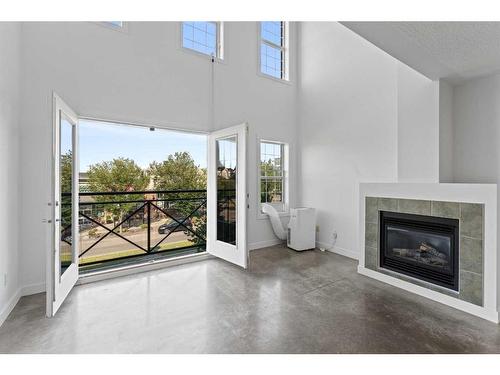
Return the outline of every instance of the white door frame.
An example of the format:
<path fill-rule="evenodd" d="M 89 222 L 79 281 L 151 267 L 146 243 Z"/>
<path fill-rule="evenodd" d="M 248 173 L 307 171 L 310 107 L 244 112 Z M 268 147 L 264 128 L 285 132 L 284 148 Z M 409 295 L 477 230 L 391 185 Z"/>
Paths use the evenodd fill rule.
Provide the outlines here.
<path fill-rule="evenodd" d="M 61 305 L 77 281 L 79 276 L 78 268 L 79 222 L 79 173 L 78 134 L 78 115 L 54 92 L 53 97 L 53 120 L 52 175 L 52 191 L 50 204 L 51 210 L 51 216 L 49 220 L 51 227 L 51 239 L 47 254 L 46 301 L 46 313 L 48 317 L 54 316 Z M 72 229 L 71 233 L 72 239 L 72 263 L 61 276 L 60 257 L 61 217 L 60 186 L 60 124 L 63 117 L 72 125 L 72 153 L 73 158 L 72 179 Z"/>
<path fill-rule="evenodd" d="M 247 179 L 246 175 L 247 171 L 246 158 L 247 147 L 246 143 L 248 128 L 248 124 L 242 124 L 219 130 L 212 132 L 209 136 L 207 173 L 208 171 L 207 192 L 207 252 L 213 255 L 238 265 L 244 268 L 248 267 L 247 223 Z M 236 183 L 237 187 L 236 222 L 236 245 L 217 240 L 217 189 L 216 140 L 237 136 L 237 166 Z"/>

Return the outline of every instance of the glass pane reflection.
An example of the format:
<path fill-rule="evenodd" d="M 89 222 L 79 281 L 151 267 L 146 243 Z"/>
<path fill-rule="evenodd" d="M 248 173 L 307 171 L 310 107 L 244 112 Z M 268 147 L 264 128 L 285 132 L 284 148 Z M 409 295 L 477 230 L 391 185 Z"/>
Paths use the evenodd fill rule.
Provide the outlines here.
<path fill-rule="evenodd" d="M 72 208 L 73 163 L 73 126 L 66 119 L 62 118 L 60 124 L 60 187 L 61 195 L 58 202 L 61 202 L 60 211 L 61 215 L 60 228 L 61 233 L 60 238 L 60 274 L 61 276 L 72 263 L 72 219 L 73 215 Z"/>
<path fill-rule="evenodd" d="M 237 209 L 237 197 L 236 193 L 237 185 L 237 136 L 230 137 L 216 140 L 217 185 L 217 240 L 236 245 Z"/>

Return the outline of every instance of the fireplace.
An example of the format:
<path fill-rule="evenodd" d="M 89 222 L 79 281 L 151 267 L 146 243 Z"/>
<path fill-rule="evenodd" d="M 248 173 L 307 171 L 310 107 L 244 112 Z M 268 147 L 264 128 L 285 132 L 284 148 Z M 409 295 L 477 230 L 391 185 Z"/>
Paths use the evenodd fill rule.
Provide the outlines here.
<path fill-rule="evenodd" d="M 459 221 L 455 219 L 384 211 L 380 211 L 380 260 L 380 267 L 457 291 L 458 287 L 459 229 Z"/>

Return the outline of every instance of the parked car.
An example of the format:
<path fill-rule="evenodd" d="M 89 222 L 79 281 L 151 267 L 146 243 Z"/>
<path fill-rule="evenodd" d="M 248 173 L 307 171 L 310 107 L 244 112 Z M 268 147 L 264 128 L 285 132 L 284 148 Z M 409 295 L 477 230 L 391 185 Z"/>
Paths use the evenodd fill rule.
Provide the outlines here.
<path fill-rule="evenodd" d="M 183 222 L 183 225 L 179 225 L 178 222 L 177 222 L 173 220 L 170 222 L 159 226 L 158 231 L 159 234 L 167 234 L 171 232 L 175 232 L 182 231 L 186 230 L 185 227 L 192 228 L 192 223 L 190 217 Z M 176 220 L 182 221 L 182 217 Z"/>
<path fill-rule="evenodd" d="M 80 217 L 79 220 L 79 227 L 81 231 L 92 228 L 95 224 L 90 220 L 84 217 Z"/>
<path fill-rule="evenodd" d="M 70 244 L 72 243 L 72 229 L 70 225 L 69 227 L 65 228 L 61 233 L 61 240 Z"/>

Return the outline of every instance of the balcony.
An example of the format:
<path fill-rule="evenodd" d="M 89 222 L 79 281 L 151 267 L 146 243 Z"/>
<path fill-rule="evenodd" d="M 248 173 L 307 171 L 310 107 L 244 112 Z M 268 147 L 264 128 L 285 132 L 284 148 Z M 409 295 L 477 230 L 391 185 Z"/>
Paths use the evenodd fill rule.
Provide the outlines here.
<path fill-rule="evenodd" d="M 79 265 L 81 274 L 131 264 L 202 252 L 206 251 L 206 190 L 176 190 L 172 191 L 94 192 L 81 192 L 79 206 Z M 70 194 L 63 194 L 61 207 L 62 213 L 61 254 L 67 254 L 67 262 L 70 263 L 71 233 L 71 215 Z M 64 251 L 65 246 L 69 251 Z"/>

